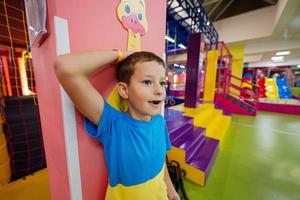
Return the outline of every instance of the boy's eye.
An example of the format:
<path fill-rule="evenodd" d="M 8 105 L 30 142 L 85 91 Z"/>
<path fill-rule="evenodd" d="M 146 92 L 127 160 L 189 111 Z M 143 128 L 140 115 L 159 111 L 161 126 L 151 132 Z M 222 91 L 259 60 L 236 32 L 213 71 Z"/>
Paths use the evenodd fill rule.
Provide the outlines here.
<path fill-rule="evenodd" d="M 150 85 L 152 82 L 149 80 L 145 80 L 142 82 L 146 85 Z"/>
<path fill-rule="evenodd" d="M 161 86 L 165 86 L 166 84 L 166 82 L 164 81 L 162 81 L 160 82 Z"/>

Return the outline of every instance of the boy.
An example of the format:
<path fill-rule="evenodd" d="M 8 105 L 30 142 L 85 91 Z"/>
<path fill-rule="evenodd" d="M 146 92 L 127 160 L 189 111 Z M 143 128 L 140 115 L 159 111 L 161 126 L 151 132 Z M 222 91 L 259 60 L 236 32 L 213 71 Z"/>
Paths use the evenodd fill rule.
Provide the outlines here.
<path fill-rule="evenodd" d="M 166 151 L 170 150 L 171 146 L 165 122 L 163 118 L 159 114 L 165 99 L 165 86 L 166 82 L 165 78 L 166 68 L 164 61 L 153 53 L 147 52 L 137 52 L 130 55 L 118 64 L 117 75 L 117 87 L 119 94 L 128 104 L 128 112 L 122 112 L 118 111 L 109 105 L 92 85 L 89 80 L 89 76 L 98 69 L 114 62 L 122 60 L 123 54 L 121 51 L 105 51 L 101 52 L 94 52 L 64 55 L 58 57 L 55 63 L 55 71 L 58 79 L 78 109 L 86 117 L 84 125 L 89 134 L 97 139 L 103 144 L 106 163 L 108 169 L 109 181 L 105 199 L 146 200 L 163 200 L 167 199 L 176 200 L 180 199 L 173 186 L 168 173 L 165 163 Z"/>

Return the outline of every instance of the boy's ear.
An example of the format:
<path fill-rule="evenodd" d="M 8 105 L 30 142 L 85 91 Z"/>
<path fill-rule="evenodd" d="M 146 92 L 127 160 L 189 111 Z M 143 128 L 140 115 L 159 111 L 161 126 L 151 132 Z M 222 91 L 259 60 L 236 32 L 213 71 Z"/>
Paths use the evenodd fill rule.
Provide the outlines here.
<path fill-rule="evenodd" d="M 122 82 L 118 82 L 117 85 L 118 92 L 121 97 L 125 99 L 128 99 L 128 88 L 126 83 Z"/>

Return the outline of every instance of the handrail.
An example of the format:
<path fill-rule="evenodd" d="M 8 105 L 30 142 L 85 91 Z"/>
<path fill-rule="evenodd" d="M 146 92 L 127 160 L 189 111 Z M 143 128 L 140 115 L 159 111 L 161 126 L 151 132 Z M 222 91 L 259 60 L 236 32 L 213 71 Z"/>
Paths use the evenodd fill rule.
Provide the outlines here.
<path fill-rule="evenodd" d="M 230 88 L 230 87 L 235 89 L 239 91 L 240 91 L 239 98 L 239 100 L 251 107 L 255 109 L 259 108 L 258 107 L 259 92 L 259 87 L 254 84 L 251 83 L 247 81 L 245 81 L 231 74 L 227 74 L 227 75 L 229 79 L 229 83 L 227 87 Z M 241 81 L 241 86 L 243 83 L 247 83 L 248 85 L 252 85 L 252 86 L 254 89 L 254 91 L 250 91 L 245 89 L 230 82 L 230 79 L 233 78 L 237 80 Z M 245 93 L 249 95 L 250 96 L 249 98 L 250 100 L 253 99 L 253 105 L 249 103 L 247 99 L 243 98 L 241 95 L 241 93 L 245 94 Z M 229 88 L 228 91 L 230 91 Z"/>
<path fill-rule="evenodd" d="M 257 85 L 242 79 L 236 76 L 231 73 L 231 68 L 232 56 L 229 50 L 225 44 L 223 43 L 225 42 L 219 42 L 218 48 L 220 52 L 220 54 L 218 62 L 218 69 L 217 67 L 218 75 L 216 93 L 218 95 L 223 97 L 224 98 L 228 96 L 229 95 L 234 98 L 241 102 L 242 102 L 252 108 L 256 111 L 258 109 L 259 91 L 259 86 Z M 244 84 L 252 88 L 252 91 L 246 89 L 242 87 Z M 239 91 L 235 94 L 229 89 L 232 88 Z M 241 95 L 245 94 L 249 95 L 249 98 L 246 98 Z M 232 79 L 236 80 L 239 82 L 237 83 L 232 83 Z"/>

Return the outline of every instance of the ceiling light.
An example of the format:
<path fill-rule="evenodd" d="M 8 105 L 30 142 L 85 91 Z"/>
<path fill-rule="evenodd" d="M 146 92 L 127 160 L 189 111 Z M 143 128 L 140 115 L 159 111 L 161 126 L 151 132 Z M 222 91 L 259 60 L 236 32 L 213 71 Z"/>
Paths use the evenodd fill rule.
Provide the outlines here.
<path fill-rule="evenodd" d="M 183 69 L 186 67 L 183 65 L 178 66 Z"/>
<path fill-rule="evenodd" d="M 170 42 L 175 43 L 175 40 L 172 38 L 168 36 L 165 36 L 165 39 Z"/>
<path fill-rule="evenodd" d="M 183 49 L 187 49 L 186 48 L 183 44 L 180 43 L 178 46 Z"/>
<path fill-rule="evenodd" d="M 280 62 L 284 61 L 284 57 L 282 56 L 274 56 L 276 57 L 272 57 L 271 60 L 274 62 Z"/>
<path fill-rule="evenodd" d="M 179 67 L 179 65 L 178 64 L 174 64 L 175 67 Z"/>
<path fill-rule="evenodd" d="M 300 68 L 300 65 L 297 65 L 297 68 Z"/>
<path fill-rule="evenodd" d="M 290 53 L 290 51 L 280 51 L 282 52 L 277 52 L 276 55 L 277 56 L 289 55 Z"/>
<path fill-rule="evenodd" d="M 284 60 L 276 60 L 272 62 L 277 63 L 278 63 L 286 61 Z"/>

